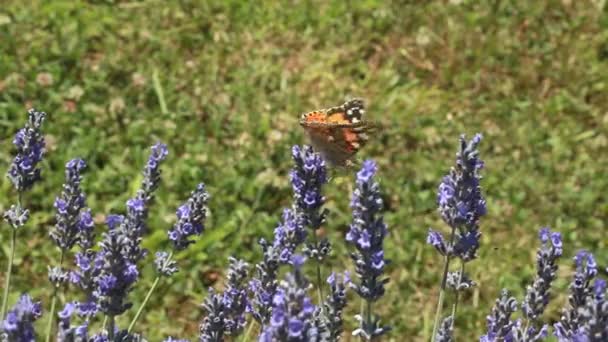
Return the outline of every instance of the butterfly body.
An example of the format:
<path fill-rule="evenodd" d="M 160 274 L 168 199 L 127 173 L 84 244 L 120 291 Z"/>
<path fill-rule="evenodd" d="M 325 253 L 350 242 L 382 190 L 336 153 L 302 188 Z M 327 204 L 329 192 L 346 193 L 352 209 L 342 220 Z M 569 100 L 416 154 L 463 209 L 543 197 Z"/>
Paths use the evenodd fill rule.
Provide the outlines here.
<path fill-rule="evenodd" d="M 365 109 L 362 101 L 358 99 L 346 101 L 343 105 L 326 109 L 313 111 L 302 115 L 300 119 L 300 125 L 305 129 L 309 136 L 314 149 L 320 153 L 326 161 L 335 166 L 351 166 L 353 163 L 353 158 L 360 148 L 363 147 L 369 138 L 368 132 L 375 126 L 364 120 Z"/>

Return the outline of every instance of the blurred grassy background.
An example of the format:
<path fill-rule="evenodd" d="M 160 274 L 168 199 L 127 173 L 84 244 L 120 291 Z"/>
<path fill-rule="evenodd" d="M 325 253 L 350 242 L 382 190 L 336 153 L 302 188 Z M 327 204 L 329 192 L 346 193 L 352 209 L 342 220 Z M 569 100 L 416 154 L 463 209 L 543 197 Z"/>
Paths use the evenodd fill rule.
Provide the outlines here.
<path fill-rule="evenodd" d="M 34 215 L 27 228 L 20 231 L 11 303 L 24 290 L 46 301 L 49 295 L 45 265 L 57 263 L 59 254 L 46 236 L 54 221 L 52 203 L 63 181 L 63 164 L 78 155 L 90 164 L 83 184 L 98 224 L 108 212 L 123 212 L 124 203 L 139 185 L 148 147 L 159 139 L 170 146 L 170 154 L 150 220 L 151 234 L 144 244 L 152 251 L 166 246 L 166 230 L 174 221 L 174 210 L 200 180 L 206 182 L 213 197 L 207 233 L 188 251 L 179 255 L 182 273 L 161 285 L 139 327 L 154 342 L 171 333 L 194 338 L 202 313 L 199 307 L 209 286 L 219 286 L 228 255 L 258 261 L 257 238 L 270 236 L 291 194 L 288 178 L 291 145 L 306 142 L 297 121 L 300 112 L 340 104 L 348 95 L 366 98 L 369 117 L 385 127 L 359 156 L 377 159 L 387 206 L 386 217 L 391 233 L 387 243 L 387 254 L 392 260 L 387 295 L 376 308 L 395 329 L 390 340 L 428 340 L 436 299 L 441 259 L 424 241 L 428 227 L 446 229 L 435 209 L 436 187 L 453 162 L 459 134 L 484 133 L 481 154 L 486 163 L 483 184 L 490 212 L 482 221 L 483 240 L 479 258 L 467 268 L 479 285 L 464 301 L 457 323 L 459 340 L 473 340 L 485 329 L 485 318 L 502 286 L 520 295 L 533 276 L 537 228 L 547 225 L 563 232 L 566 252 L 557 284 L 560 294 L 551 306 L 546 319 L 555 320 L 565 299 L 571 256 L 579 247 L 595 251 L 601 266 L 608 263 L 606 224 L 608 217 L 607 137 L 608 13 L 603 1 L 361 1 L 308 1 L 260 3 L 235 1 L 45 2 L 4 1 L 0 14 L 0 171 L 8 169 L 12 136 L 24 122 L 26 108 L 34 106 L 50 114 L 44 127 L 49 148 L 44 164 L 44 180 L 25 198 Z M 351 267 L 342 242 L 349 220 L 348 201 L 353 174 L 337 174 L 325 191 L 332 212 L 326 230 L 336 246 L 332 268 Z M 0 210 L 16 199 L 7 179 L 0 178 Z M 146 265 L 145 277 L 132 297 L 139 304 L 152 279 L 152 267 Z M 2 226 L 2 270 L 8 250 L 8 227 Z"/>

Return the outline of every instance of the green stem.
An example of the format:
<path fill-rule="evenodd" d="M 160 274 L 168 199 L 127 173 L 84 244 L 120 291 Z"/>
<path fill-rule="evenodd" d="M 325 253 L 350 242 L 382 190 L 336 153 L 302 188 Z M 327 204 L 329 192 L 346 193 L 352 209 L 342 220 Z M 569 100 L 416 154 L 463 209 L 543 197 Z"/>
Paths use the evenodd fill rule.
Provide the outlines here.
<path fill-rule="evenodd" d="M 370 327 L 372 326 L 372 302 L 371 300 L 367 300 L 367 310 L 366 314 L 367 326 Z"/>
<path fill-rule="evenodd" d="M 134 327 L 141 314 L 142 313 L 145 306 L 151 297 L 152 294 L 156 288 L 159 283 L 161 276 L 157 276 L 152 286 L 148 292 L 144 300 L 138 309 L 137 313 L 136 314 L 132 320 L 127 330 L 128 333 L 130 333 Z"/>
<path fill-rule="evenodd" d="M 155 290 L 158 285 L 161 278 L 160 274 L 159 276 L 157 276 L 152 286 L 148 292 L 144 300 L 138 309 L 127 330 L 128 333 L 131 333 L 137 321 L 141 315 L 145 306 L 146 306 L 152 294 Z M 171 251 L 168 256 L 164 263 L 165 267 L 171 260 L 173 253 L 173 251 Z"/>
<path fill-rule="evenodd" d="M 253 319 L 249 324 L 247 329 L 241 339 L 241 342 L 247 342 L 249 339 L 249 335 L 250 335 L 253 328 L 255 324 L 255 322 Z"/>
<path fill-rule="evenodd" d="M 322 282 L 321 267 L 321 263 L 318 259 L 317 262 L 317 276 L 318 292 L 319 302 L 319 306 L 323 311 L 323 295 Z"/>
<path fill-rule="evenodd" d="M 49 318 L 47 327 L 46 332 L 46 336 L 45 340 L 46 342 L 50 342 L 51 340 L 51 334 L 52 334 L 54 318 L 56 307 L 58 295 L 58 291 L 59 287 L 55 284 L 53 284 L 54 288 L 53 292 L 51 305 Z M 65 255 L 65 250 L 61 248 L 61 253 L 59 267 L 62 267 Z"/>
<path fill-rule="evenodd" d="M 527 319 L 526 322 L 523 332 L 524 336 L 524 339 L 528 338 L 528 330 L 530 326 L 530 320 Z"/>
<path fill-rule="evenodd" d="M 456 288 L 455 293 L 455 301 L 452 308 L 452 320 L 451 324 L 452 330 L 455 324 L 456 314 L 459 302 L 459 292 Z M 461 261 L 461 266 L 458 279 L 457 286 L 459 285 L 462 280 L 464 273 L 465 263 Z"/>
<path fill-rule="evenodd" d="M 321 262 L 317 257 L 316 259 L 317 263 L 316 264 L 317 282 L 318 304 L 322 311 L 323 311 L 323 292 L 322 283 L 321 266 Z M 316 234 L 316 230 L 313 230 L 313 236 L 315 248 L 318 248 L 318 240 Z"/>
<path fill-rule="evenodd" d="M 365 329 L 367 327 L 372 327 L 372 301 L 370 300 L 363 300 L 362 298 L 361 307 L 361 318 L 362 316 L 361 325 L 361 329 Z M 363 341 L 367 341 L 362 334 L 360 338 L 362 342 Z M 376 339 L 372 338 L 371 340 L 372 342 Z M 365 319 L 362 318 L 365 317 Z"/>
<path fill-rule="evenodd" d="M 16 241 L 16 229 L 12 226 L 11 233 L 11 241 L 10 248 L 9 257 L 6 274 L 6 280 L 3 295 L 2 305 L 0 317 L 4 320 L 6 317 L 8 300 L 12 268 L 14 260 L 15 247 Z M 22 191 L 18 191 L 18 204 L 19 210 L 22 210 L 22 199 L 23 195 Z"/>
<path fill-rule="evenodd" d="M 112 315 L 108 315 L 106 316 L 107 320 L 107 329 L 108 337 L 109 341 L 113 341 L 114 336 L 115 324 L 115 317 Z"/>
<path fill-rule="evenodd" d="M 158 69 L 154 69 L 152 74 L 154 90 L 155 90 L 161 111 L 162 114 L 167 114 L 168 110 L 162 86 L 160 80 L 159 76 Z"/>
<path fill-rule="evenodd" d="M 438 302 L 437 304 L 432 335 L 431 340 L 433 342 L 435 342 L 437 333 L 440 323 L 443 306 L 443 304 L 445 297 L 445 292 L 447 281 L 447 277 L 449 269 L 449 265 L 451 260 L 450 250 L 446 254 L 445 259 L 443 274 L 439 296 Z M 451 248 L 453 244 L 455 236 L 456 228 L 452 227 L 449 247 Z"/>
<path fill-rule="evenodd" d="M 441 314 L 442 310 L 441 309 L 443 305 L 444 297 L 444 291 L 445 290 L 441 289 L 439 295 L 438 303 L 437 304 L 434 322 L 432 336 L 430 341 L 435 342 L 437 332 L 439 324 L 439 322 L 441 318 Z"/>
<path fill-rule="evenodd" d="M 9 256 L 8 264 L 6 274 L 6 278 L 3 296 L 1 315 L 2 319 L 6 318 L 7 307 L 8 301 L 9 291 L 11 276 L 15 250 L 16 233 L 16 229 L 11 228 L 11 240 Z"/>
<path fill-rule="evenodd" d="M 363 329 L 365 325 L 364 321 L 364 317 L 366 317 L 365 308 L 367 301 L 361 297 L 360 306 L 360 311 L 359 309 L 361 319 L 360 324 L 360 328 Z M 364 339 L 362 335 L 360 338 L 361 341 L 364 341 Z"/>

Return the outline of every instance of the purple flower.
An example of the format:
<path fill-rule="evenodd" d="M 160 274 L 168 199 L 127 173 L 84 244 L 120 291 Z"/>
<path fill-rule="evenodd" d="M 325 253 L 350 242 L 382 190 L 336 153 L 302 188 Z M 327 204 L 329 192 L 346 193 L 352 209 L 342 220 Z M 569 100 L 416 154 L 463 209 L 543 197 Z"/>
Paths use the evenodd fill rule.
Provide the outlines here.
<path fill-rule="evenodd" d="M 599 341 L 608 339 L 608 302 L 606 299 L 606 282 L 602 279 L 596 278 L 598 273 L 597 264 L 593 255 L 586 251 L 580 250 L 574 258 L 576 268 L 570 288 L 569 302 L 568 307 L 562 310 L 562 314 L 559 322 L 554 324 L 554 334 L 560 342 L 573 341 Z"/>
<path fill-rule="evenodd" d="M 69 277 L 69 272 L 64 271 L 61 267 L 56 266 L 52 267 L 51 266 L 47 266 L 48 270 L 48 277 L 52 285 L 59 286 L 68 282 Z"/>
<path fill-rule="evenodd" d="M 290 173 L 291 182 L 294 195 L 293 215 L 299 221 L 301 216 L 301 222 L 298 223 L 298 234 L 291 240 L 299 243 L 305 239 L 305 232 L 300 230 L 300 224 L 308 226 L 312 231 L 313 241 L 309 241 L 304 248 L 304 253 L 309 257 L 321 261 L 331 252 L 331 245 L 327 239 L 316 240 L 316 232 L 325 222 L 327 214 L 327 210 L 322 208 L 325 202 L 325 198 L 322 194 L 322 187 L 328 182 L 326 166 L 325 162 L 321 156 L 313 151 L 312 147 L 308 146 L 301 147 L 297 145 L 292 147 L 292 158 L 294 162 L 294 166 Z M 288 251 L 283 250 L 286 254 L 290 254 L 294 252 L 295 247 L 290 249 L 286 247 Z"/>
<path fill-rule="evenodd" d="M 534 326 L 524 323 L 522 319 L 519 319 L 515 321 L 513 329 L 513 341 L 528 341 L 532 342 L 544 340 L 548 335 L 548 325 L 543 325 L 538 329 Z"/>
<path fill-rule="evenodd" d="M 224 340 L 224 311 L 222 295 L 217 293 L 210 287 L 209 293 L 203 304 L 203 307 L 207 313 L 200 327 L 200 332 L 199 341 L 204 342 L 218 342 Z"/>
<path fill-rule="evenodd" d="M 203 232 L 205 220 L 207 216 L 207 203 L 209 199 L 209 195 L 206 190 L 204 184 L 200 183 L 197 187 L 196 190 L 191 193 L 191 197 L 183 205 L 179 207 L 176 213 L 178 221 L 168 233 L 168 237 L 173 243 L 174 248 L 177 250 L 182 250 L 188 247 L 193 241 L 188 239 L 194 235 L 199 235 Z"/>
<path fill-rule="evenodd" d="M 262 238 L 259 243 L 263 250 L 263 260 L 255 265 L 255 275 L 249 284 L 249 290 L 253 296 L 248 306 L 247 311 L 251 313 L 253 317 L 259 324 L 264 325 L 268 324 L 272 314 L 272 300 L 277 291 L 278 285 L 277 275 L 280 263 L 280 257 L 277 250 Z"/>
<path fill-rule="evenodd" d="M 290 263 L 293 255 L 299 245 L 305 241 L 307 233 L 304 227 L 305 224 L 303 215 L 296 211 L 291 209 L 284 209 L 283 213 L 282 222 L 275 229 L 274 234 L 273 247 L 279 252 L 279 259 L 281 263 L 286 264 Z"/>
<path fill-rule="evenodd" d="M 74 302 L 69 302 L 64 306 L 63 310 L 58 313 L 59 321 L 58 328 L 57 341 L 88 341 L 88 323 L 73 327 L 71 325 L 71 319 L 72 315 L 76 312 L 78 304 Z"/>
<path fill-rule="evenodd" d="M 443 179 L 439 186 L 437 199 L 439 210 L 443 219 L 454 231 L 455 236 L 454 243 L 445 244 L 439 233 L 433 232 L 434 236 L 428 238 L 427 242 L 431 244 L 443 255 L 449 254 L 458 256 L 464 261 L 470 261 L 476 257 L 476 252 L 479 247 L 479 241 L 481 234 L 478 227 L 480 217 L 486 214 L 486 202 L 481 192 L 480 182 L 481 178 L 479 172 L 483 167 L 477 148 L 482 138 L 481 134 L 477 134 L 468 143 L 463 135 L 460 139 L 460 149 L 457 155 L 456 164 Z"/>
<path fill-rule="evenodd" d="M 545 339 L 548 334 L 548 326 L 542 323 L 541 317 L 551 297 L 549 292 L 551 284 L 556 277 L 557 268 L 557 261 L 562 254 L 562 242 L 560 232 L 551 232 L 549 228 L 543 228 L 538 232 L 541 245 L 537 252 L 537 273 L 532 285 L 527 287 L 526 295 L 522 304 L 522 312 L 525 319 L 517 319 L 514 323 L 511 319 L 511 314 L 517 310 L 517 300 L 509 295 L 507 291 L 503 290 L 493 309 L 491 314 L 487 319 L 488 333 L 482 337 L 480 341 L 539 341 Z"/>
<path fill-rule="evenodd" d="M 161 174 L 160 165 L 166 158 L 168 154 L 167 145 L 159 142 L 152 146 L 150 155 L 143 172 L 144 178 L 142 182 L 142 189 L 143 195 L 141 196 L 145 202 L 150 202 L 153 196 L 154 191 L 156 190 L 160 182 L 160 178 Z"/>
<path fill-rule="evenodd" d="M 155 261 L 156 269 L 157 273 L 161 276 L 169 277 L 176 273 L 178 269 L 176 261 L 171 259 L 169 253 L 165 252 L 157 252 L 155 255 Z"/>
<path fill-rule="evenodd" d="M 80 212 L 79 220 L 77 224 L 78 236 L 78 244 L 84 251 L 93 247 L 95 238 L 94 229 L 95 228 L 93 218 L 90 209 L 86 208 Z"/>
<path fill-rule="evenodd" d="M 457 155 L 456 164 L 451 170 L 449 174 L 445 176 L 439 187 L 438 194 L 439 209 L 443 219 L 450 227 L 467 227 L 469 230 L 477 226 L 479 218 L 486 214 L 486 203 L 482 196 L 479 182 L 481 178 L 479 172 L 483 167 L 483 161 L 479 160 L 477 148 L 482 138 L 481 134 L 476 134 L 471 141 L 467 142 L 463 135 L 460 139 L 460 150 Z"/>
<path fill-rule="evenodd" d="M 282 282 L 280 287 L 277 290 L 272 300 L 273 307 L 270 322 L 263 327 L 262 332 L 259 337 L 259 341 L 316 341 L 319 337 L 319 330 L 318 321 L 314 318 L 318 308 L 316 307 L 306 293 L 308 286 L 303 277 L 299 266 L 294 265 L 294 273 L 287 274 L 287 280 Z"/>
<path fill-rule="evenodd" d="M 91 317 L 95 315 L 99 309 L 97 305 L 97 294 L 101 291 L 97 289 L 98 285 L 98 278 L 102 271 L 104 265 L 103 254 L 95 252 L 91 250 L 87 250 L 80 253 L 76 253 L 75 258 L 75 263 L 78 268 L 70 273 L 70 282 L 82 290 L 85 294 L 86 301 L 77 304 L 79 315 L 87 317 Z"/>
<path fill-rule="evenodd" d="M 7 313 L 6 317 L 2 323 L 2 340 L 24 342 L 32 342 L 37 341 L 33 324 L 42 314 L 40 302 L 34 302 L 30 296 L 26 294 L 23 294 L 13 308 Z"/>
<path fill-rule="evenodd" d="M 225 290 L 223 294 L 223 301 L 225 313 L 225 334 L 231 336 L 236 336 L 242 331 L 246 324 L 245 313 L 249 303 L 245 282 L 248 276 L 249 265 L 245 262 L 231 257 L 229 260 L 230 264 L 227 276 L 228 282 Z"/>
<path fill-rule="evenodd" d="M 439 342 L 452 342 L 454 341 L 453 336 L 453 318 L 452 316 L 448 316 L 443 319 L 443 320 L 440 326 L 434 341 Z"/>
<path fill-rule="evenodd" d="M 109 230 L 112 230 L 120 226 L 124 219 L 124 215 L 119 215 L 111 214 L 106 217 L 106 221 L 105 222 L 108 227 Z"/>
<path fill-rule="evenodd" d="M 12 205 L 8 210 L 3 213 L 3 218 L 13 229 L 17 229 L 25 225 L 29 218 L 29 210 L 22 207 L 18 205 Z"/>
<path fill-rule="evenodd" d="M 203 306 L 207 310 L 207 315 L 201 324 L 200 333 L 200 342 L 219 341 L 223 341 L 224 336 L 237 336 L 243 329 L 246 323 L 245 312 L 249 304 L 247 296 L 247 291 L 245 287 L 245 281 L 248 275 L 248 269 L 249 265 L 243 261 L 231 257 L 229 260 L 230 266 L 227 274 L 228 282 L 225 291 L 221 294 L 215 293 L 212 289 Z"/>
<path fill-rule="evenodd" d="M 539 235 L 542 244 L 537 253 L 537 274 L 532 285 L 528 286 L 525 298 L 522 305 L 522 310 L 526 318 L 532 321 L 536 321 L 543 313 L 550 299 L 550 295 L 549 291 L 551 284 L 556 277 L 556 273 L 558 268 L 557 262 L 563 253 L 562 249 L 561 234 L 558 232 L 551 232 L 549 228 L 541 228 Z"/>
<path fill-rule="evenodd" d="M 602 279 L 596 279 L 593 288 L 593 295 L 588 298 L 585 306 L 581 313 L 581 318 L 585 323 L 583 330 L 590 339 L 592 341 L 604 341 L 608 340 L 608 294 L 606 290 L 606 281 Z"/>
<path fill-rule="evenodd" d="M 108 226 L 109 230 L 105 237 L 112 236 L 121 245 L 122 251 L 122 255 L 126 264 L 125 273 L 118 278 L 126 277 L 133 278 L 136 270 L 136 264 L 147 255 L 147 250 L 141 247 L 141 242 L 144 235 L 147 231 L 146 221 L 148 217 L 148 207 L 153 197 L 153 192 L 158 186 L 160 179 L 160 164 L 165 158 L 167 154 L 166 145 L 158 143 L 152 147 L 152 152 L 144 169 L 144 179 L 142 183 L 142 188 L 137 191 L 135 197 L 128 199 L 126 203 L 126 215 L 122 216 L 116 215 L 109 215 L 106 222 Z"/>
<path fill-rule="evenodd" d="M 480 342 L 491 342 L 497 341 L 513 342 L 513 329 L 515 325 L 510 316 L 517 310 L 517 300 L 513 297 L 510 296 L 507 290 L 503 289 L 500 296 L 496 301 L 490 315 L 487 316 L 487 334 L 480 338 Z"/>
<path fill-rule="evenodd" d="M 323 313 L 325 317 L 328 332 L 330 341 L 337 341 L 339 340 L 343 330 L 343 324 L 342 313 L 347 304 L 347 299 L 346 294 L 351 282 L 349 272 L 345 272 L 341 275 L 332 272 L 327 281 L 330 288 L 330 292 L 323 304 L 324 308 Z"/>
<path fill-rule="evenodd" d="M 384 285 L 389 279 L 379 279 L 382 275 L 386 263 L 383 254 L 383 241 L 387 233 L 387 228 L 380 214 L 382 206 L 378 183 L 374 181 L 373 176 L 377 170 L 376 164 L 372 160 L 364 161 L 363 167 L 357 175 L 356 188 L 353 194 L 351 205 L 353 212 L 353 221 L 347 234 L 346 239 L 355 246 L 357 251 L 353 255 L 357 273 L 361 280 L 361 284 L 353 284 L 356 291 L 359 295 L 367 300 L 375 301 L 384 294 Z"/>
<path fill-rule="evenodd" d="M 470 279 L 466 273 L 454 272 L 448 272 L 447 276 L 446 285 L 449 288 L 456 291 L 463 291 L 471 288 L 477 285 L 474 281 Z"/>
<path fill-rule="evenodd" d="M 370 303 L 377 301 L 385 293 L 384 285 L 388 282 L 388 278 L 382 278 L 384 268 L 388 261 L 384 258 L 383 241 L 388 232 L 381 214 L 383 206 L 378 183 L 373 179 L 377 171 L 377 166 L 372 160 L 368 160 L 363 163 L 362 169 L 357 174 L 356 187 L 352 196 L 351 205 L 353 213 L 353 218 L 346 240 L 355 246 L 356 250 L 352 255 L 360 283 L 352 285 L 358 295 Z M 361 327 L 355 331 L 368 339 L 384 334 L 389 328 L 378 326 L 378 320 L 361 320 Z M 371 317 L 371 313 L 367 313 L 367 318 Z"/>
<path fill-rule="evenodd" d="M 145 201 L 141 197 L 142 192 L 140 191 L 137 197 L 127 200 L 126 205 L 126 215 L 122 216 L 116 215 L 109 215 L 106 223 L 108 226 L 108 235 L 120 236 L 120 240 L 123 257 L 130 263 L 135 264 L 147 255 L 147 250 L 141 247 L 141 243 L 144 234 L 147 230 L 146 223 L 148 212 Z"/>
<path fill-rule="evenodd" d="M 90 212 L 86 207 L 86 196 L 80 186 L 82 179 L 81 172 L 85 169 L 86 165 L 82 159 L 74 159 L 66 163 L 65 174 L 66 178 L 61 196 L 56 198 L 54 205 L 56 209 L 56 224 L 50 233 L 51 238 L 61 250 L 66 251 L 70 250 L 79 240 L 83 240 L 85 246 L 91 243 L 85 240 L 91 240 L 93 224 Z"/>
<path fill-rule="evenodd" d="M 88 300 L 90 301 L 80 302 L 77 304 L 78 314 L 83 317 L 92 317 L 96 315 L 99 310 L 99 306 L 93 301 Z"/>
<path fill-rule="evenodd" d="M 104 261 L 96 272 L 94 280 L 95 281 L 93 294 L 97 300 L 100 310 L 107 315 L 116 316 L 122 314 L 133 305 L 127 300 L 127 296 L 137 279 L 137 269 L 135 264 L 131 261 L 130 246 L 125 235 L 121 234 L 120 230 L 115 229 L 104 233 L 100 246 L 101 249 L 95 258 L 99 258 Z"/>
<path fill-rule="evenodd" d="M 23 129 L 18 131 L 14 138 L 13 143 L 17 149 L 17 153 L 10 166 L 7 175 L 13 184 L 16 190 L 20 192 L 27 190 L 37 181 L 41 178 L 41 170 L 37 166 L 42 159 L 45 149 L 45 143 L 44 138 L 41 132 L 41 126 L 47 113 L 37 111 L 31 108 L 28 112 L 28 121 Z"/>
<path fill-rule="evenodd" d="M 295 144 L 292 149 L 292 156 L 294 163 L 294 167 L 291 171 L 290 176 L 296 204 L 299 209 L 306 213 L 308 222 L 314 229 L 318 229 L 322 221 L 325 217 L 323 212 L 319 212 L 326 200 L 321 193 L 322 186 L 328 182 L 327 178 L 325 162 L 319 154 L 315 153 L 310 146 L 301 147 Z"/>
<path fill-rule="evenodd" d="M 87 342 L 113 342 L 117 341 L 132 342 L 143 342 L 148 341 L 139 334 L 135 333 L 128 333 L 127 330 L 121 330 L 115 329 L 113 338 L 110 338 L 106 330 L 102 330 L 98 333 L 92 336 Z"/>

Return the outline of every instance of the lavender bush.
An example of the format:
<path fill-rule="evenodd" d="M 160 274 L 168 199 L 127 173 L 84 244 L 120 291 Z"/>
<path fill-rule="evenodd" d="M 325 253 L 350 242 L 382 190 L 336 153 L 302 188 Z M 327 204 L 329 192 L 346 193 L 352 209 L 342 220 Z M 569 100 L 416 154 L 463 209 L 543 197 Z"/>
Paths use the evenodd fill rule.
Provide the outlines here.
<path fill-rule="evenodd" d="M 350 247 L 355 277 L 351 279 L 350 272 L 332 272 L 323 283 L 323 272 L 334 243 L 319 234 L 330 219 L 322 189 L 329 179 L 325 161 L 310 147 L 293 146 L 292 153 L 294 166 L 290 173 L 293 196 L 291 205 L 284 209 L 270 240 L 260 239 L 261 259 L 253 265 L 231 256 L 223 288 L 211 288 L 201 306 L 205 313 L 201 320 L 198 341 L 255 340 L 264 342 L 281 341 L 339 341 L 347 330 L 344 315 L 349 305 L 355 306 L 350 290 L 363 301 L 352 334 L 362 340 L 376 340 L 390 333 L 390 326 L 381 324 L 377 313 L 389 281 L 384 246 L 389 230 L 383 219 L 384 205 L 378 180 L 378 164 L 368 159 L 356 173 L 351 201 L 352 221 L 344 242 Z M 175 223 L 167 229 L 167 243 L 172 249 L 149 252 L 141 244 L 149 230 L 147 219 L 153 204 L 155 191 L 162 185 L 161 166 L 168 154 L 168 146 L 158 143 L 151 147 L 140 187 L 126 203 L 123 214 L 107 214 L 105 229 L 97 232 L 82 183 L 86 162 L 78 157 L 65 164 L 65 182 L 55 201 L 55 225 L 49 234 L 59 251 L 58 264 L 49 266 L 49 278 L 52 292 L 45 335 L 47 341 L 145 341 L 144 334 L 136 332 L 138 320 L 160 282 L 180 271 L 175 255 L 191 247 L 197 237 L 206 231 L 209 195 L 204 184 L 198 184 L 176 212 Z M 581 251 L 574 258 L 575 270 L 569 290 L 570 294 L 560 319 L 551 326 L 542 316 L 553 296 L 551 286 L 557 277 L 558 263 L 564 252 L 560 233 L 543 227 L 539 234 L 540 245 L 536 259 L 536 273 L 520 305 L 507 289 L 503 290 L 487 318 L 487 330 L 479 341 L 540 341 L 552 335 L 560 341 L 608 341 L 608 295 L 606 281 L 600 278 L 597 264 L 591 252 Z M 465 265 L 476 258 L 480 243 L 480 218 L 486 214 L 486 204 L 480 186 L 482 163 L 478 150 L 481 134 L 468 141 L 462 136 L 455 165 L 439 184 L 438 203 L 440 215 L 451 230 L 447 239 L 437 230 L 429 230 L 427 240 L 444 259 L 435 323 L 432 339 L 436 341 L 453 341 L 460 293 L 476 285 L 465 272 Z M 3 299 L 0 335 L 1 341 L 37 341 L 34 321 L 41 317 L 43 304 L 24 293 L 9 311 L 8 298 L 13 256 L 16 248 L 16 231 L 28 222 L 29 212 L 23 205 L 23 194 L 41 179 L 42 172 L 38 165 L 44 153 L 44 141 L 40 130 L 45 114 L 31 109 L 25 127 L 16 134 L 14 142 L 17 152 L 7 174 L 17 193 L 17 202 L 3 214 L 11 232 L 11 243 Z M 132 289 L 142 285 L 141 272 L 143 264 L 152 260 L 157 273 L 141 305 L 133 309 Z M 443 315 L 445 294 L 449 289 L 454 295 L 450 314 Z M 132 310 L 136 313 L 127 326 L 120 327 L 116 318 Z M 308 261 L 312 263 L 312 277 L 306 273 Z M 189 341 L 167 336 L 167 342 Z M 457 270 L 451 270 L 454 259 L 460 260 Z M 71 298 L 63 304 L 59 298 Z"/>

